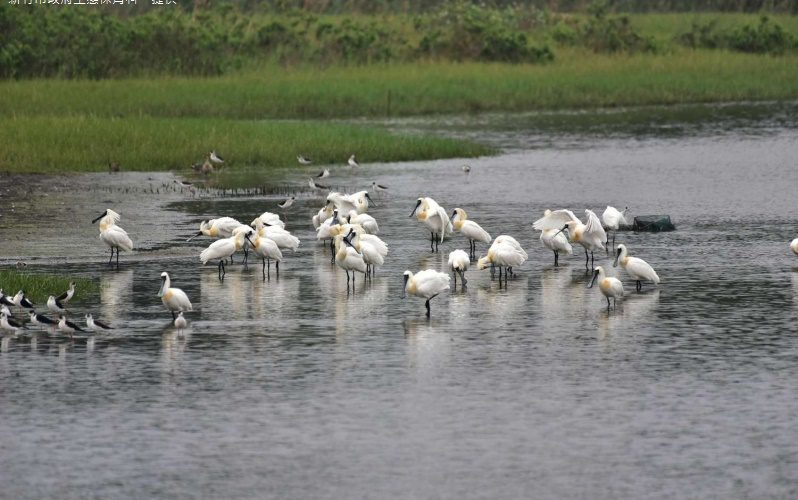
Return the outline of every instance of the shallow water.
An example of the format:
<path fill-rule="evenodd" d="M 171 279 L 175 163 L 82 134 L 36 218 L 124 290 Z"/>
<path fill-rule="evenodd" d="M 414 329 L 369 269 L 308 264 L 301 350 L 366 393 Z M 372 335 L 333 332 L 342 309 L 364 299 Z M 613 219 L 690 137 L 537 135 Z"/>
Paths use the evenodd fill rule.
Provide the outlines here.
<path fill-rule="evenodd" d="M 24 259 L 30 272 L 65 272 L 95 277 L 103 284 L 100 294 L 75 303 L 73 317 L 88 311 L 118 327 L 110 334 L 70 339 L 44 334 L 4 337 L 0 349 L 0 496 L 9 498 L 236 497 L 418 497 L 661 498 L 790 497 L 798 491 L 798 345 L 794 331 L 798 301 L 798 263 L 787 247 L 794 234 L 798 125 L 754 106 L 746 123 L 719 115 L 698 127 L 678 113 L 663 123 L 655 113 L 643 134 L 616 128 L 494 127 L 482 136 L 506 148 L 508 154 L 471 161 L 472 175 L 463 177 L 458 161 L 363 166 L 360 171 L 333 171 L 335 184 L 368 186 L 373 179 L 391 188 L 371 210 L 392 253 L 371 284 L 358 279 L 355 292 L 347 295 L 345 274 L 329 264 L 329 251 L 314 241 L 309 218 L 323 203 L 302 188 L 305 169 L 280 182 L 296 182 L 298 199 L 286 220 L 303 242 L 297 254 L 287 254 L 279 276 L 263 282 L 259 265 L 229 266 L 225 282 L 218 282 L 215 266 L 200 266 L 196 257 L 207 240 L 184 243 L 201 218 L 227 214 L 248 222 L 262 211 L 276 209 L 277 197 L 203 199 L 160 187 L 171 183 L 170 175 L 83 176 L 60 183 L 33 183 L 28 203 L 0 197 L 0 252 L 9 262 Z M 654 266 L 664 281 L 639 293 L 626 280 L 627 297 L 610 313 L 597 289 L 588 290 L 583 255 L 577 252 L 558 269 L 530 225 L 547 208 L 602 211 L 608 203 L 638 214 L 670 214 L 679 230 L 660 234 L 621 232 L 617 239 Z M 444 268 L 447 251 L 468 245 L 458 235 L 442 244 L 440 254 L 429 254 L 429 235 L 408 215 L 420 194 L 436 198 L 448 211 L 460 205 L 493 235 L 511 234 L 521 241 L 531 257 L 504 289 L 485 271 L 468 271 L 469 287 L 432 300 L 432 320 L 425 320 L 422 300 L 400 297 L 404 269 Z M 120 271 L 108 270 L 92 219 L 107 206 L 117 207 L 138 248 L 134 256 L 122 255 Z M 164 269 L 196 305 L 185 338 L 178 337 L 156 295 Z M 477 133 L 443 123 L 445 134 Z M 692 131 L 676 135 L 655 132 L 680 128 Z"/>

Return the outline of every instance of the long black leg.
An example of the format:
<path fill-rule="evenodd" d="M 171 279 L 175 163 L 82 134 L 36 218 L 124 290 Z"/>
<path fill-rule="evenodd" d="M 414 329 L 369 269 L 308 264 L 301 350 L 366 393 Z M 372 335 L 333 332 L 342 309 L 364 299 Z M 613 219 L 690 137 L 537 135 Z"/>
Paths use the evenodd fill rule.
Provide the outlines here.
<path fill-rule="evenodd" d="M 594 262 L 594 256 L 593 251 L 590 252 L 591 262 L 591 268 L 594 269 L 595 269 Z"/>
<path fill-rule="evenodd" d="M 426 315 L 429 319 L 430 315 L 430 301 L 428 298 L 425 303 L 426 309 Z"/>
<path fill-rule="evenodd" d="M 607 307 L 608 313 L 610 310 L 610 301 L 609 297 L 606 297 L 608 305 Z"/>
<path fill-rule="evenodd" d="M 176 316 L 174 311 L 171 311 L 172 316 L 173 318 L 173 322 L 176 318 Z"/>
<path fill-rule="evenodd" d="M 589 260 L 589 257 L 587 248 L 585 248 L 586 261 L 585 266 L 587 268 L 589 268 L 588 264 Z"/>
<path fill-rule="evenodd" d="M 640 292 L 642 289 L 642 283 L 639 279 L 636 283 L 636 291 Z"/>
<path fill-rule="evenodd" d="M 276 260 L 275 264 L 275 268 L 276 268 L 277 275 L 279 275 L 279 261 Z"/>
<path fill-rule="evenodd" d="M 248 250 L 245 246 L 243 249 L 244 253 L 244 265 L 246 268 L 248 261 Z"/>
<path fill-rule="evenodd" d="M 111 247 L 111 254 L 108 263 L 108 265 L 111 265 L 112 263 L 114 253 L 114 249 L 115 248 Z"/>
<path fill-rule="evenodd" d="M 455 272 L 457 271 L 453 272 L 454 281 L 454 285 L 456 288 L 457 284 L 457 272 Z"/>
<path fill-rule="evenodd" d="M 554 266 L 557 267 L 558 267 L 558 252 L 555 250 L 553 251 L 554 255 Z"/>
<path fill-rule="evenodd" d="M 431 237 L 430 241 L 431 247 L 431 252 L 434 253 L 434 234 L 435 233 L 431 232 Z"/>
<path fill-rule="evenodd" d="M 116 251 L 116 264 L 117 270 L 119 267 L 119 249 L 117 246 Z"/>
<path fill-rule="evenodd" d="M 262 257 L 262 274 L 264 281 L 266 278 L 266 261 L 265 257 Z"/>
<path fill-rule="evenodd" d="M 458 270 L 458 272 L 460 275 L 462 283 L 462 288 L 465 288 L 467 284 L 467 281 L 464 275 L 464 271 L 462 270 Z M 455 284 L 456 286 L 456 283 Z"/>
<path fill-rule="evenodd" d="M 439 252 L 439 239 L 436 234 L 435 243 L 435 251 L 438 252 Z"/>

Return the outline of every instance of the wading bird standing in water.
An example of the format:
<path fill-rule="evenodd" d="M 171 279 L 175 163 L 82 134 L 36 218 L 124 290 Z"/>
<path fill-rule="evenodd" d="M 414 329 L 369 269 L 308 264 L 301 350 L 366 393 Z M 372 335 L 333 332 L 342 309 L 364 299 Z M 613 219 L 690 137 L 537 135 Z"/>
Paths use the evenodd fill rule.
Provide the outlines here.
<path fill-rule="evenodd" d="M 553 251 L 554 255 L 554 266 L 558 268 L 558 258 L 560 252 L 564 252 L 569 255 L 573 255 L 573 250 L 565 233 L 556 229 L 545 229 L 541 231 L 540 239 L 545 247 Z M 547 209 L 544 214 L 544 218 L 552 212 Z"/>
<path fill-rule="evenodd" d="M 175 311 L 181 312 L 193 310 L 192 304 L 183 290 L 171 287 L 171 283 L 169 275 L 166 271 L 161 273 L 162 285 L 158 293 L 158 295 L 164 304 L 171 313 L 174 321 L 175 317 Z"/>
<path fill-rule="evenodd" d="M 451 218 L 451 222 L 454 230 L 460 232 L 469 239 L 469 256 L 474 259 L 476 251 L 476 242 L 491 243 L 491 237 L 489 233 L 483 229 L 480 225 L 473 221 L 468 219 L 467 213 L 461 208 L 455 208 Z"/>
<path fill-rule="evenodd" d="M 409 270 L 404 271 L 404 286 L 402 296 L 411 295 L 425 299 L 426 316 L 430 318 L 430 300 L 445 291 L 449 290 L 450 277 L 446 274 L 430 269 L 414 273 Z"/>
<path fill-rule="evenodd" d="M 639 258 L 630 256 L 625 245 L 619 244 L 617 249 L 617 253 L 613 265 L 615 268 L 620 263 L 624 270 L 636 283 L 636 291 L 640 292 L 642 289 L 642 281 L 648 281 L 659 285 L 660 278 L 650 264 Z"/>
<path fill-rule="evenodd" d="M 424 223 L 429 229 L 431 234 L 430 240 L 431 252 L 438 252 L 438 244 L 443 241 L 446 235 L 452 234 L 453 230 L 452 224 L 444 208 L 439 205 L 432 198 L 426 197 L 419 197 L 410 217 L 416 216 L 417 220 Z"/>
<path fill-rule="evenodd" d="M 573 213 L 572 211 L 563 209 L 551 212 L 533 223 L 533 227 L 537 230 L 554 229 L 560 229 L 557 234 L 567 230 L 570 237 L 571 243 L 579 243 L 585 250 L 586 260 L 585 267 L 589 269 L 589 261 L 592 265 L 593 259 L 593 251 L 600 249 L 604 249 L 604 243 L 607 238 L 601 222 L 593 211 L 589 210 L 585 210 L 587 217 L 587 223 L 583 224 Z"/>
<path fill-rule="evenodd" d="M 119 262 L 119 250 L 132 251 L 133 247 L 133 242 L 124 229 L 115 224 L 122 218 L 119 214 L 108 208 L 104 213 L 99 216 L 92 221 L 93 224 L 99 221 L 100 238 L 111 250 L 111 255 L 107 264 L 111 265 L 113 260 L 114 250 L 116 250 L 116 264 L 118 270 Z"/>
<path fill-rule="evenodd" d="M 608 205 L 602 215 L 602 220 L 607 229 L 613 231 L 612 249 L 615 249 L 615 237 L 620 225 L 627 225 L 628 223 L 625 218 L 625 215 L 628 210 L 627 206 L 622 212 L 613 207 Z M 607 245 L 607 252 L 609 252 L 609 239 L 607 234 L 607 239 L 604 244 Z"/>
<path fill-rule="evenodd" d="M 461 278 L 461 285 L 463 289 L 467 286 L 467 281 L 464 275 L 465 271 L 469 268 L 470 262 L 470 257 L 463 250 L 457 249 L 449 253 L 448 261 L 448 265 L 454 277 L 454 286 L 457 287 L 457 274 L 459 274 Z"/>
<path fill-rule="evenodd" d="M 595 267 L 595 269 L 590 283 L 587 288 L 592 288 L 597 281 L 601 292 L 607 300 L 607 310 L 610 311 L 610 298 L 613 298 L 613 310 L 616 306 L 617 298 L 623 297 L 624 293 L 624 289 L 621 281 L 614 277 L 607 277 L 602 266 Z"/>

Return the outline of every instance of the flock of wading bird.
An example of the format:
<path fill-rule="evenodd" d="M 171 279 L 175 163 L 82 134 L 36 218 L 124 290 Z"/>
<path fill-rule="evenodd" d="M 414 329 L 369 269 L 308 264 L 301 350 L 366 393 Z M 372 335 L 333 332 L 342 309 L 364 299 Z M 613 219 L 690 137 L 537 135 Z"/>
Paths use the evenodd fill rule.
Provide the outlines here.
<path fill-rule="evenodd" d="M 594 270 L 588 288 L 596 284 L 606 299 L 608 312 L 624 294 L 623 283 L 617 278 L 609 276 L 602 266 L 593 267 L 594 251 L 609 251 L 610 243 L 606 230 L 613 231 L 614 267 L 621 266 L 640 292 L 643 282 L 658 284 L 661 280 L 651 265 L 639 258 L 630 256 L 626 245 L 615 246 L 615 232 L 626 224 L 625 211 L 608 206 L 600 219 L 592 210 L 585 210 L 586 222 L 582 222 L 570 209 L 546 210 L 543 217 L 533 222 L 533 228 L 540 231 L 540 242 L 554 253 L 554 265 L 558 267 L 560 254 L 573 255 L 572 243 L 581 245 L 585 252 L 585 267 Z M 356 273 L 362 273 L 365 280 L 371 280 L 388 255 L 388 245 L 378 237 L 379 227 L 377 220 L 367 213 L 370 205 L 375 205 L 367 189 L 350 194 L 329 191 L 325 203 L 311 219 L 319 241 L 329 241 L 333 263 L 345 271 L 347 278 L 347 293 L 354 288 Z M 448 255 L 448 268 L 454 278 L 455 287 L 459 275 L 462 289 L 466 289 L 466 272 L 474 261 L 480 271 L 489 268 L 493 280 L 497 271 L 499 283 L 505 282 L 529 257 L 516 239 L 509 235 L 500 235 L 494 239 L 461 208 L 455 208 L 450 214 L 431 197 L 419 197 L 410 215 L 426 226 L 430 233 L 430 252 L 436 252 L 446 237 L 459 233 L 469 241 L 469 252 L 457 248 Z M 226 261 L 242 251 L 245 266 L 251 254 L 261 259 L 263 280 L 270 277 L 272 260 L 277 274 L 284 250 L 296 251 L 301 241 L 285 229 L 285 223 L 277 213 L 264 212 L 247 225 L 229 216 L 202 221 L 198 232 L 188 240 L 204 235 L 215 240 L 198 256 L 203 265 L 217 260 L 219 281 L 224 280 Z M 13 318 L 10 308 L 28 309 L 31 324 L 58 329 L 69 335 L 85 329 L 66 319 L 65 305 L 74 295 L 74 284 L 59 297 L 49 296 L 47 308 L 60 316 L 57 321 L 36 313 L 33 305 L 21 291 L 11 298 L 0 293 L 0 329 L 16 332 L 26 326 Z M 418 271 L 405 270 L 403 297 L 410 295 L 425 299 L 426 315 L 430 317 L 430 300 L 450 289 L 450 275 L 433 269 Z M 118 268 L 120 251 L 132 252 L 134 244 L 126 231 L 117 225 L 122 216 L 108 208 L 91 223 L 99 222 L 100 240 L 110 248 L 109 266 L 113 264 L 114 254 Z M 171 314 L 179 335 L 188 324 L 182 313 L 193 311 L 192 303 L 184 291 L 171 286 L 170 274 L 162 272 L 162 284 L 158 295 Z M 86 329 L 93 331 L 112 328 L 86 314 Z M 476 258 L 476 243 L 490 244 L 486 255 Z M 285 212 L 293 205 L 295 198 L 291 197 L 277 205 Z M 373 182 L 371 188 L 374 193 L 386 192 L 388 188 Z M 311 159 L 298 155 L 299 164 L 310 165 Z M 347 163 L 352 167 L 359 167 L 353 154 Z M 798 238 L 792 242 L 791 248 L 798 255 Z M 316 178 L 329 177 L 329 169 L 324 169 Z M 309 184 L 317 189 L 324 189 L 311 178 Z M 462 170 L 467 177 L 472 169 L 465 165 Z M 222 161 L 213 151 L 210 159 Z"/>

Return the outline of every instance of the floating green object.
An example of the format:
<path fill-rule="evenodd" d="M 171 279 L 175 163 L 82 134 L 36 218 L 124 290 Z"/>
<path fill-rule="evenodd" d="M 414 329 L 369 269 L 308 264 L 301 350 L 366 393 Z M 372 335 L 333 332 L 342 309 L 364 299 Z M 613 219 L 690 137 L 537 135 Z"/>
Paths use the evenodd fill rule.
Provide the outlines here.
<path fill-rule="evenodd" d="M 635 216 L 630 230 L 637 231 L 646 231 L 650 232 L 671 231 L 676 230 L 675 226 L 668 215 L 649 215 L 645 216 Z"/>

